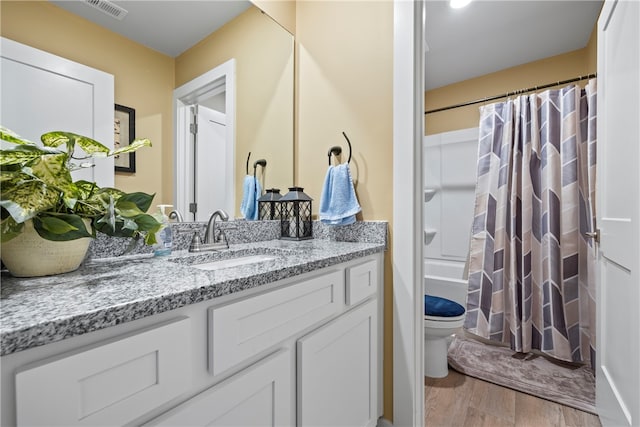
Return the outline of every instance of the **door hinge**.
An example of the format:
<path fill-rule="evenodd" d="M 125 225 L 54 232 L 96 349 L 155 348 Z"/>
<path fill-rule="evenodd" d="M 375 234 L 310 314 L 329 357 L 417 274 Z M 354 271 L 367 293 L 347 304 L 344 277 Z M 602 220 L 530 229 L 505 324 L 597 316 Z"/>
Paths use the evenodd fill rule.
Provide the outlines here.
<path fill-rule="evenodd" d="M 189 212 L 195 214 L 197 211 L 197 203 L 190 203 L 189 206 Z"/>
<path fill-rule="evenodd" d="M 198 129 L 198 125 L 195 123 L 191 123 L 190 126 L 190 133 L 195 134 L 193 135 L 197 134 Z"/>

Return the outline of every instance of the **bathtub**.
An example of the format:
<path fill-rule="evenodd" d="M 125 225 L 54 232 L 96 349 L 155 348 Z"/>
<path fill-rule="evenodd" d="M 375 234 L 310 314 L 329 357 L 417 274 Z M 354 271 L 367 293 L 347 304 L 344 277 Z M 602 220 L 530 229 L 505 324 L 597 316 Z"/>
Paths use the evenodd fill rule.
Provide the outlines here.
<path fill-rule="evenodd" d="M 466 307 L 466 303 L 468 286 L 468 281 L 464 278 L 464 262 L 458 261 L 451 261 L 425 258 L 423 287 L 426 294 L 443 297 L 456 302 Z"/>

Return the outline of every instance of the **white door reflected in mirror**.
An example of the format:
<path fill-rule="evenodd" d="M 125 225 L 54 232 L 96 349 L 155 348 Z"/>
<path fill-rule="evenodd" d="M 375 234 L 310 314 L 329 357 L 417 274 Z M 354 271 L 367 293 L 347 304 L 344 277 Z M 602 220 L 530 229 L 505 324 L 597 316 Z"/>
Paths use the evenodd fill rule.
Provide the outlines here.
<path fill-rule="evenodd" d="M 234 208 L 233 197 L 233 174 L 229 170 L 234 163 L 227 161 L 227 153 L 233 153 L 233 142 L 227 138 L 226 126 L 227 114 L 202 105 L 194 106 L 195 113 L 191 116 L 196 118 L 196 123 L 194 136 L 195 140 L 193 155 L 194 172 L 195 178 L 193 196 L 189 204 L 196 203 L 195 221 L 208 221 L 210 214 L 218 209 L 223 209 L 228 212 L 233 212 Z"/>
<path fill-rule="evenodd" d="M 175 159 L 176 181 L 174 198 L 177 209 L 183 213 L 186 221 L 206 221 L 211 213 L 218 209 L 223 209 L 228 212 L 235 212 L 235 177 L 234 162 L 235 140 L 235 60 L 232 59 L 181 86 L 174 91 L 174 102 L 176 115 Z"/>

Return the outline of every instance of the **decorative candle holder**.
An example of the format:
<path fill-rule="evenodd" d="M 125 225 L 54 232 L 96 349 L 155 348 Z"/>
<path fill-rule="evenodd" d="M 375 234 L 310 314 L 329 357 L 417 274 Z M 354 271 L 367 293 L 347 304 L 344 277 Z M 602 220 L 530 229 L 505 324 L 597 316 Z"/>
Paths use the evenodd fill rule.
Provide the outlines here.
<path fill-rule="evenodd" d="M 271 189 L 266 189 L 265 194 L 261 196 L 258 200 L 259 218 L 261 220 L 281 220 L 281 205 L 280 201 L 282 197 L 279 189 L 273 188 Z"/>
<path fill-rule="evenodd" d="M 303 240 L 312 238 L 312 199 L 303 192 L 303 188 L 299 187 L 290 187 L 288 193 L 280 199 L 281 211 L 281 239 L 288 240 Z"/>

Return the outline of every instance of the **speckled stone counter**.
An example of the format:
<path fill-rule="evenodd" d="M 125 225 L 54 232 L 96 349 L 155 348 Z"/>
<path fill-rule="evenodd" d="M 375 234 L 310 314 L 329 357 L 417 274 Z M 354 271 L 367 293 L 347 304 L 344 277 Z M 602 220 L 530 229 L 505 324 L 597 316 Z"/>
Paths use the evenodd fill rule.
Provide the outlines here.
<path fill-rule="evenodd" d="M 371 222 L 370 226 L 360 225 L 341 227 L 340 236 L 334 231 L 320 238 L 298 242 L 275 240 L 231 244 L 230 250 L 192 254 L 184 250 L 176 251 L 169 257 L 155 257 L 145 253 L 112 258 L 96 258 L 88 260 L 77 271 L 61 275 L 28 279 L 14 278 L 3 272 L 0 299 L 0 355 L 5 355 L 156 314 L 199 302 L 234 293 L 383 251 L 386 245 L 386 222 Z M 194 268 L 191 264 L 252 254 L 269 254 L 276 258 L 263 262 L 213 271 L 206 271 Z"/>

